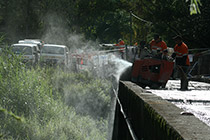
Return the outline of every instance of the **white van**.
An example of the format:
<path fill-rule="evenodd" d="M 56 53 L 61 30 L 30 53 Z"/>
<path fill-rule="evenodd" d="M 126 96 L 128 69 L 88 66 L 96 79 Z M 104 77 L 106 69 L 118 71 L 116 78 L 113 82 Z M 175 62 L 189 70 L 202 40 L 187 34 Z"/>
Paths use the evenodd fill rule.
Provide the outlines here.
<path fill-rule="evenodd" d="M 62 45 L 48 44 L 44 44 L 43 48 L 41 50 L 41 54 L 40 52 L 41 58 L 41 64 L 52 65 L 62 65 L 67 66 L 68 64 L 68 59 L 69 59 L 68 55 L 69 51 L 67 47 L 68 46 Z"/>
<path fill-rule="evenodd" d="M 24 63 L 31 65 L 33 65 L 37 64 L 40 59 L 39 49 L 37 45 L 35 44 L 15 44 L 11 45 L 12 52 L 17 55 L 22 55 L 22 59 Z"/>

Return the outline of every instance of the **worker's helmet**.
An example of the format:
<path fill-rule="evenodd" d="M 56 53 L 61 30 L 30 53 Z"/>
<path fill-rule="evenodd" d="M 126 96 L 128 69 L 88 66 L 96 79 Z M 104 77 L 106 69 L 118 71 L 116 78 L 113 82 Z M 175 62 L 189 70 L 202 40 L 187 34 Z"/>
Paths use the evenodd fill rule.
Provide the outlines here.
<path fill-rule="evenodd" d="M 159 34 L 154 34 L 154 36 L 153 36 L 155 40 L 156 40 L 160 38 Z"/>

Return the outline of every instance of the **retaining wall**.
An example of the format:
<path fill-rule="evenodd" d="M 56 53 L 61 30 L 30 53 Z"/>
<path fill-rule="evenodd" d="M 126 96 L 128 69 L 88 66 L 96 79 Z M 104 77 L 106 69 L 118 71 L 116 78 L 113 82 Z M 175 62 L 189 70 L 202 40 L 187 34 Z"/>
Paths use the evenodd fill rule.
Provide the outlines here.
<path fill-rule="evenodd" d="M 115 116 L 113 132 L 112 139 L 115 140 L 132 140 L 132 138 L 125 120 L 127 119 L 131 123 L 132 129 L 136 136 L 138 140 L 210 140 L 210 127 L 205 124 L 195 117 L 191 115 L 181 115 L 182 110 L 171 103 L 151 93 L 146 93 L 142 88 L 138 86 L 133 83 L 125 81 L 120 81 L 118 95 L 123 108 L 127 116 L 125 119 L 121 112 L 119 103 L 116 104 Z"/>

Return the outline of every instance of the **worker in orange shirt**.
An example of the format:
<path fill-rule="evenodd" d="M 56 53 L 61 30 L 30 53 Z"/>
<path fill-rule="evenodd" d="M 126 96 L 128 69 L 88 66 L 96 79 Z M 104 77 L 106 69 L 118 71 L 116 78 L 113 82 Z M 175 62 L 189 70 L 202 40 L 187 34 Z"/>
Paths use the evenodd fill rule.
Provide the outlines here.
<path fill-rule="evenodd" d="M 137 41 L 134 45 L 134 46 L 138 46 L 138 45 Z"/>
<path fill-rule="evenodd" d="M 174 48 L 174 53 L 172 54 L 172 58 L 175 58 L 175 62 L 178 69 L 178 73 L 181 79 L 181 88 L 179 89 L 184 90 L 188 90 L 188 85 L 187 72 L 190 65 L 190 63 L 188 53 L 188 46 L 182 41 L 182 37 L 180 36 L 176 36 L 173 38 L 176 44 Z"/>
<path fill-rule="evenodd" d="M 166 43 L 162 40 L 158 34 L 156 34 L 155 33 L 154 38 L 150 43 L 150 47 L 151 51 L 159 56 L 163 56 L 161 55 L 165 56 L 167 53 L 167 47 Z"/>
<path fill-rule="evenodd" d="M 125 58 L 123 57 L 124 55 L 125 44 L 124 41 L 121 39 L 119 39 L 117 44 L 114 46 L 118 46 L 120 48 L 118 48 L 121 54 L 121 58 Z"/>

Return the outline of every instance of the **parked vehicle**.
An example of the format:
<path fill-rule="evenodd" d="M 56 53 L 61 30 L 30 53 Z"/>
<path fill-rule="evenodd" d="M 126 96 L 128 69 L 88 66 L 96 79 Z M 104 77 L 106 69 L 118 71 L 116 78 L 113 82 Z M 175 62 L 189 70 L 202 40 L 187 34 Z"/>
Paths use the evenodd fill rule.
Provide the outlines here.
<path fill-rule="evenodd" d="M 41 50 L 41 64 L 48 65 L 54 65 L 67 66 L 68 64 L 68 58 L 69 60 L 68 54 L 69 56 L 69 51 L 67 47 L 68 46 L 62 45 L 48 44 L 44 44 L 44 46 Z"/>
<path fill-rule="evenodd" d="M 38 46 L 35 44 L 14 44 L 12 45 L 11 46 L 12 52 L 17 55 L 22 55 L 23 62 L 29 65 L 34 65 L 38 63 L 40 59 L 40 52 Z"/>
<path fill-rule="evenodd" d="M 18 43 L 23 44 L 36 44 L 39 48 L 40 51 L 42 47 L 43 47 L 44 43 L 45 42 L 39 39 L 25 39 L 23 40 L 19 40 Z"/>

